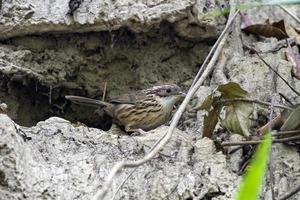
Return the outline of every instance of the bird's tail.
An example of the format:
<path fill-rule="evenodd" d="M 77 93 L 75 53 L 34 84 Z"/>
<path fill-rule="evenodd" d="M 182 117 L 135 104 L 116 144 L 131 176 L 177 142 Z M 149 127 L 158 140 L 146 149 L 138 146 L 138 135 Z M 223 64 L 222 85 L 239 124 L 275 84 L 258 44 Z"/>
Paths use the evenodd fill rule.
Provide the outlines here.
<path fill-rule="evenodd" d="M 109 107 L 113 106 L 109 103 L 94 99 L 78 96 L 74 96 L 68 95 L 66 96 L 65 97 L 65 98 L 76 104 L 84 105 L 88 106 L 97 107 Z"/>

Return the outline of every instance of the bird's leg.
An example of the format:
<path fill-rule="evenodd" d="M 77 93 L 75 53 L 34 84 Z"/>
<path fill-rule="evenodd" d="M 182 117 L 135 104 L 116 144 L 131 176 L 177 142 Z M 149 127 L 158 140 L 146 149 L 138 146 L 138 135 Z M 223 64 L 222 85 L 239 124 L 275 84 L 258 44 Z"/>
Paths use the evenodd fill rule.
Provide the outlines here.
<path fill-rule="evenodd" d="M 136 129 L 132 129 L 129 127 L 125 127 L 125 131 L 128 132 L 134 132 L 130 135 L 134 136 L 141 135 L 145 135 L 148 133 L 140 128 Z"/>
<path fill-rule="evenodd" d="M 147 133 L 147 132 L 141 129 L 133 129 L 129 130 L 134 132 L 130 135 L 136 136 L 139 135 L 146 135 Z"/>

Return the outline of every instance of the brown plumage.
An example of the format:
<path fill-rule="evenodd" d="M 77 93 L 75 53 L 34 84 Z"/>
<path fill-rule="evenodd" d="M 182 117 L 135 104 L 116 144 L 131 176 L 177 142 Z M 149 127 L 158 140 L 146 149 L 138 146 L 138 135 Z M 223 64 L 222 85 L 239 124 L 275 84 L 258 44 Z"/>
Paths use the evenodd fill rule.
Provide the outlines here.
<path fill-rule="evenodd" d="M 127 132 L 137 131 L 139 132 L 148 131 L 157 127 L 167 122 L 170 117 L 174 104 L 181 100 L 184 95 L 181 91 L 180 87 L 176 85 L 163 85 L 159 86 L 156 86 L 139 92 L 134 95 L 129 94 L 117 99 L 114 99 L 109 102 L 105 102 L 98 100 L 83 97 L 75 96 L 66 96 L 66 99 L 70 100 L 74 103 L 91 106 L 102 107 L 107 114 L 112 117 L 113 121 L 117 124 L 124 127 Z"/>

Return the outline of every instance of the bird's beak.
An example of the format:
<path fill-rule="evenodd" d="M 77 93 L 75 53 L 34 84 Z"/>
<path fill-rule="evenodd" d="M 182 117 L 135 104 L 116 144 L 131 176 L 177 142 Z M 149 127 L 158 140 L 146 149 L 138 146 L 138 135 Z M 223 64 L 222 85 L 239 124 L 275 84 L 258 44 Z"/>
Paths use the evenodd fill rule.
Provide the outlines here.
<path fill-rule="evenodd" d="M 179 94 L 183 99 L 186 95 L 187 94 L 183 92 L 179 92 Z"/>
<path fill-rule="evenodd" d="M 177 97 L 175 97 L 179 100 L 177 101 L 181 101 L 185 98 L 186 94 L 187 93 L 182 92 L 178 92 L 177 96 L 176 94 Z"/>

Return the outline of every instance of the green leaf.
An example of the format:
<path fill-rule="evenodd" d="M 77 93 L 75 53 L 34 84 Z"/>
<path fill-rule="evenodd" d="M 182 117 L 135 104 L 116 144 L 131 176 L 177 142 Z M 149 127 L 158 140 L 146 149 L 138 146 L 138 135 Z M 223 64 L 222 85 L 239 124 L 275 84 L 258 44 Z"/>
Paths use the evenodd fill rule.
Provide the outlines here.
<path fill-rule="evenodd" d="M 250 103 L 234 101 L 230 102 L 225 104 L 227 104 L 225 108 L 226 110 L 226 116 L 222 123 L 224 127 L 233 132 L 236 133 L 246 136 L 250 136 L 249 130 L 252 122 L 250 118 L 253 112 L 253 105 Z M 249 93 L 240 87 L 240 85 L 234 82 L 229 82 L 229 83 L 222 85 L 219 86 L 218 89 L 221 94 L 221 99 L 224 100 L 228 100 L 236 98 L 245 98 L 249 96 Z"/>
<path fill-rule="evenodd" d="M 285 4 L 289 5 L 287 4 L 292 4 L 296 5 L 300 3 L 299 0 L 266 0 L 262 2 L 262 5 L 274 5 L 281 4 Z"/>
<path fill-rule="evenodd" d="M 272 141 L 270 132 L 266 134 L 264 139 L 260 145 L 259 145 L 257 150 L 253 157 L 249 167 L 245 175 L 244 176 L 239 188 L 237 195 L 235 199 L 238 200 L 257 200 L 262 187 L 262 183 L 264 179 L 266 172 L 269 155 L 271 149 L 271 145 Z"/>
<path fill-rule="evenodd" d="M 219 93 L 220 92 L 223 99 L 241 98 L 244 98 L 249 96 L 249 93 L 240 87 L 240 85 L 234 82 L 229 82 L 229 83 L 222 85 L 221 84 L 218 88 Z"/>
<path fill-rule="evenodd" d="M 253 105 L 250 103 L 240 102 L 236 102 L 229 106 L 226 106 L 226 116 L 224 120 L 222 121 L 222 125 L 229 130 L 235 133 L 237 133 L 241 135 L 248 136 L 250 135 L 249 129 L 252 124 L 250 117 L 252 115 L 253 111 Z"/>
<path fill-rule="evenodd" d="M 297 5 L 299 4 L 299 0 L 273 0 L 271 1 L 263 1 L 265 2 L 259 1 L 249 2 L 243 3 L 239 3 L 236 5 L 237 9 L 242 10 L 249 9 L 260 6 L 269 5 L 275 5 L 279 4 L 284 5 Z M 208 19 L 218 17 L 230 12 L 230 8 L 226 8 L 222 9 L 217 9 L 213 11 L 209 12 L 199 16 L 199 19 Z"/>
<path fill-rule="evenodd" d="M 298 108 L 293 109 L 291 113 L 290 113 L 282 126 L 280 130 L 284 131 L 289 130 L 293 130 L 298 129 L 296 128 L 300 126 L 300 106 L 296 107 Z"/>

